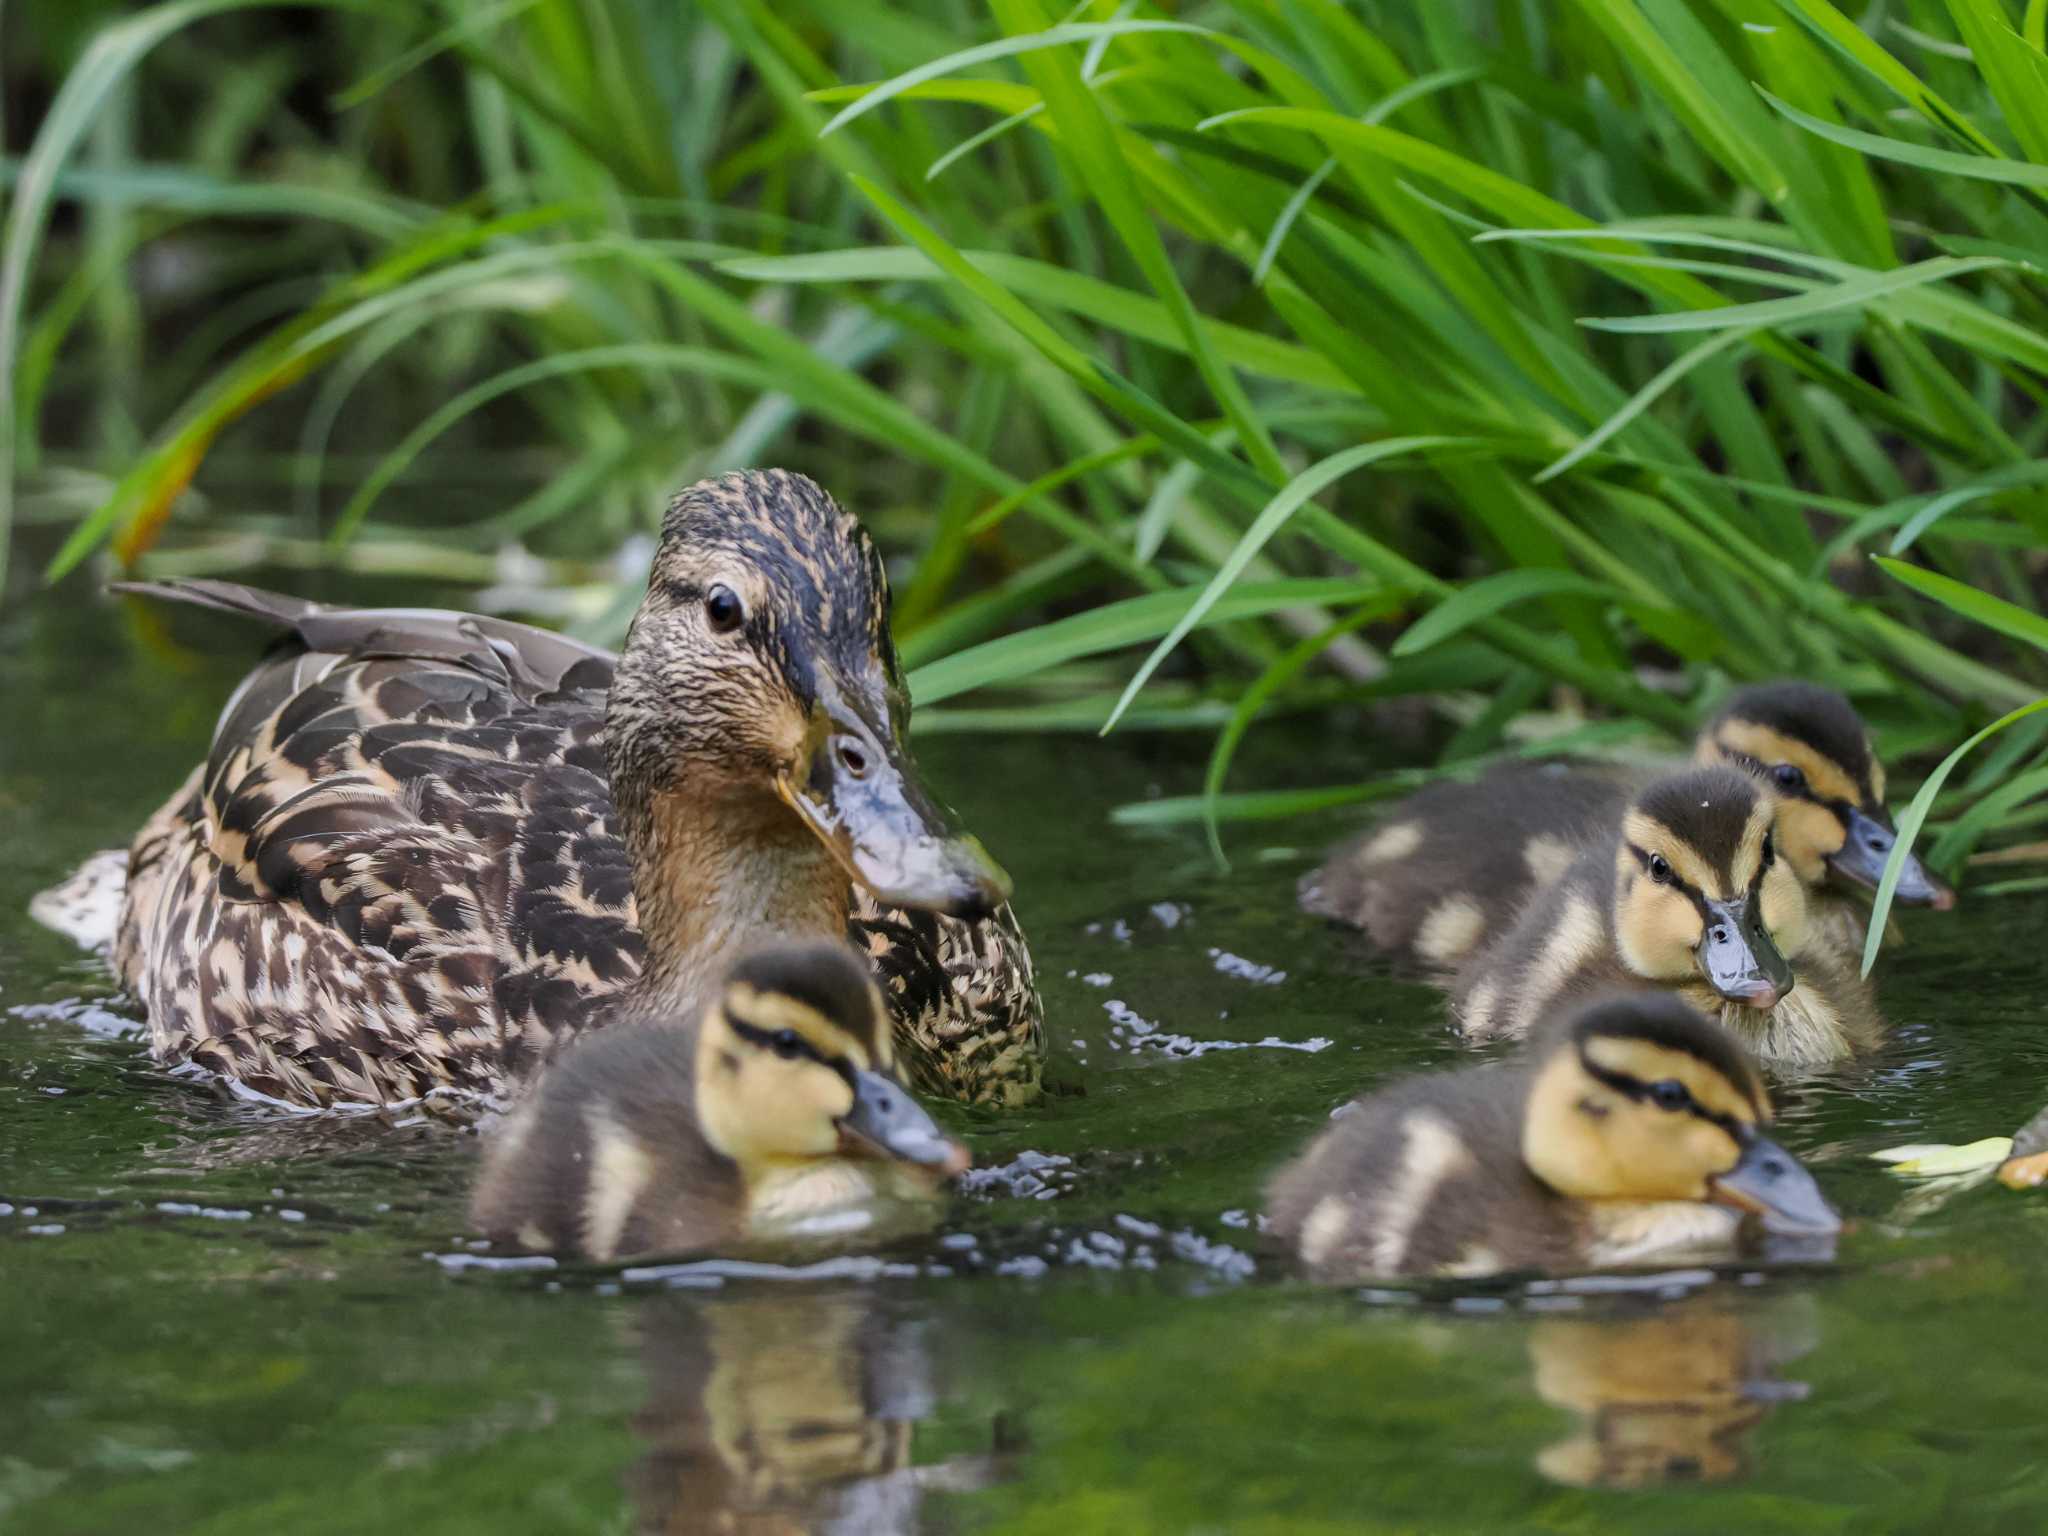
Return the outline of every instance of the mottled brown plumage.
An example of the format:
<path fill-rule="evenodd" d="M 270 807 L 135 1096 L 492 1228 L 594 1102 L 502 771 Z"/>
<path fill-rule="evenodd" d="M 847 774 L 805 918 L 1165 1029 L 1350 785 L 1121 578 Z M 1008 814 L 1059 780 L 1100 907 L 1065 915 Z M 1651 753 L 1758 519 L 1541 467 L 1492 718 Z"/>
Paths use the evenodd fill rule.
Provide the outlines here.
<path fill-rule="evenodd" d="M 1389 1085 L 1346 1106 L 1268 1188 L 1267 1227 L 1316 1280 L 1339 1283 L 1398 1276 L 1482 1276 L 1510 1270 L 1569 1271 L 1722 1256 L 1734 1251 L 1742 1210 L 1759 1211 L 1776 1230 L 1832 1231 L 1834 1216 L 1803 1169 L 1760 1132 L 1771 1111 L 1753 1064 L 1727 1033 L 1665 993 L 1634 992 L 1606 996 L 1553 1016 L 1523 1051 L 1509 1060 L 1416 1077 Z"/>
<path fill-rule="evenodd" d="M 208 759 L 137 835 L 113 958 L 147 1010 L 158 1055 L 202 1065 L 290 1103 L 395 1102 L 446 1087 L 500 1094 L 586 1025 L 618 1011 L 691 1017 L 712 974 L 745 945 L 773 932 L 848 933 L 875 958 L 920 1073 L 935 1092 L 1005 1104 L 1036 1096 L 1043 1044 L 1040 1008 L 1021 934 L 1006 906 L 987 918 L 992 865 L 944 831 L 899 745 L 908 705 L 887 628 L 888 594 L 878 555 L 854 520 L 802 476 L 757 471 L 694 486 L 670 506 L 642 607 L 620 656 L 521 624 L 433 609 L 335 609 L 224 583 L 182 582 L 144 590 L 262 619 L 285 633 L 224 709 Z M 849 875 L 887 888 L 850 914 Z"/>
<path fill-rule="evenodd" d="M 1581 764 L 1500 767 L 1475 782 L 1434 784 L 1392 807 L 1376 825 L 1338 846 L 1300 885 L 1306 910 L 1365 930 L 1376 947 L 1427 967 L 1451 968 L 1512 923 L 1532 897 L 1570 862 L 1559 854 L 1612 831 L 1632 794 L 1676 767 L 1628 768 Z M 1777 846 L 1808 887 L 1813 942 L 1843 956 L 1861 952 L 1864 904 L 1847 891 L 1875 886 L 1896 838 L 1883 799 L 1885 778 L 1856 711 L 1839 692 L 1785 680 L 1740 689 L 1707 721 L 1697 740 L 1695 761 L 1747 771 L 1777 797 Z M 1952 906 L 1954 895 L 1908 855 L 1896 898 L 1906 904 Z"/>

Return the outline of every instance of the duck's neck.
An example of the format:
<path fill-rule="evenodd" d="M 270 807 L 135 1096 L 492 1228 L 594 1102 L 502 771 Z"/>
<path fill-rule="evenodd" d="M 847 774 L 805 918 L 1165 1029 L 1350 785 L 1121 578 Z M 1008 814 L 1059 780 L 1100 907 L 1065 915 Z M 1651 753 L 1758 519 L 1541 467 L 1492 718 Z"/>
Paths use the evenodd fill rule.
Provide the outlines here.
<path fill-rule="evenodd" d="M 695 1008 L 718 971 L 748 945 L 779 933 L 844 937 L 849 903 L 849 879 L 830 853 L 781 801 L 769 794 L 715 793 L 686 783 L 641 795 L 624 788 L 617 795 L 621 834 L 631 858 L 637 921 L 646 947 L 637 997 L 642 1009 L 666 1013 Z"/>

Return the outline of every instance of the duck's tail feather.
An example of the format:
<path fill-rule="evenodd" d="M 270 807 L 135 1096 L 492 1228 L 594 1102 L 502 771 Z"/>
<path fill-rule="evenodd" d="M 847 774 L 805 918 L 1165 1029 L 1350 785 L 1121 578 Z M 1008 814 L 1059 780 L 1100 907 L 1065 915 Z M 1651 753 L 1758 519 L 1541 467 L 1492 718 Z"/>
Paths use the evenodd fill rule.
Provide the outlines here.
<path fill-rule="evenodd" d="M 198 606 L 258 620 L 294 637 L 306 650 L 350 657 L 412 658 L 465 665 L 530 697 L 565 687 L 608 688 L 616 658 L 610 651 L 564 635 L 496 617 L 429 608 L 359 608 L 334 606 L 228 581 L 196 578 L 115 582 L 108 590 Z"/>
<path fill-rule="evenodd" d="M 109 591 L 179 602 L 260 620 L 280 630 L 295 631 L 308 618 L 326 611 L 325 605 L 294 596 L 227 581 L 203 578 L 122 581 L 109 584 Z"/>

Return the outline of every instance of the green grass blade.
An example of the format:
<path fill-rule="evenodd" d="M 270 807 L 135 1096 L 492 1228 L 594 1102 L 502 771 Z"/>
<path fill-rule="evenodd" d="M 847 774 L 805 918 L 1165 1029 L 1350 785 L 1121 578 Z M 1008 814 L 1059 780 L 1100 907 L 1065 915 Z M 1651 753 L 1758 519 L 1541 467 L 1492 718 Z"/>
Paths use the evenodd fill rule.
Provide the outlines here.
<path fill-rule="evenodd" d="M 759 364 L 710 348 L 653 343 L 615 345 L 563 353 L 503 371 L 456 395 L 434 410 L 381 459 L 338 515 L 329 540 L 337 547 L 351 540 L 377 500 L 433 441 L 471 413 L 497 399 L 546 381 L 612 369 L 692 371 L 698 376 L 720 378 L 767 390 L 779 382 Z"/>
<path fill-rule="evenodd" d="M 2029 163 L 1991 154 L 1970 154 L 1918 145 L 1832 123 L 1804 112 L 1759 88 L 1760 94 L 1777 111 L 1803 129 L 1833 143 L 1873 157 L 1931 172 L 2036 189 L 2048 189 L 2048 165 Z"/>
<path fill-rule="evenodd" d="M 1220 871 L 1229 867 L 1221 842 L 1219 822 L 1213 813 L 1237 749 L 1247 731 L 1273 700 L 1334 644 L 1367 624 L 1387 617 L 1398 610 L 1406 599 L 1398 592 L 1385 592 L 1313 635 L 1302 640 L 1276 660 L 1241 694 L 1214 745 L 1206 768 L 1202 795 L 1213 811 L 1203 819 L 1212 857 Z"/>
<path fill-rule="evenodd" d="M 1407 658 L 1461 634 L 1481 621 L 1534 598 L 1567 594 L 1620 602 L 1624 595 L 1612 585 L 1559 569 L 1530 568 L 1504 571 L 1464 586 L 1416 620 L 1393 645 L 1389 653 L 1394 658 Z"/>
<path fill-rule="evenodd" d="M 356 8 L 351 0 L 178 0 L 154 6 L 116 23 L 97 35 L 67 75 L 44 117 L 22 167 L 0 239 L 0 583 L 4 585 L 11 531 L 17 434 L 13 388 L 19 334 L 29 278 L 55 196 L 56 180 L 108 99 L 144 57 L 168 36 L 211 15 L 273 3 L 300 8 L 317 5 Z"/>
<path fill-rule="evenodd" d="M 1873 966 L 1882 943 L 1896 889 L 1904 863 L 1937 795 L 1956 766 L 1977 746 L 1995 734 L 2048 707 L 2048 697 L 2017 708 L 1974 734 L 1949 754 L 1926 779 L 1898 823 L 1896 842 L 1881 878 L 1871 912 L 1860 972 L 1867 977 Z"/>
<path fill-rule="evenodd" d="M 1990 257 L 1965 258 L 1936 257 L 1890 272 L 1868 274 L 1803 295 L 1707 309 L 1638 316 L 1586 318 L 1579 322 L 1588 328 L 1621 334 L 1659 334 L 1734 328 L 1791 327 L 1839 310 L 1865 307 L 1889 295 L 1924 284 L 1948 280 L 1977 271 L 2010 265 L 2001 259 Z"/>
<path fill-rule="evenodd" d="M 2042 649 L 2048 650 L 2048 619 L 1954 579 L 1899 560 L 1878 556 L 1874 562 L 1897 580 L 1961 616 Z"/>
<path fill-rule="evenodd" d="M 1174 589 L 1123 600 L 968 648 L 913 670 L 909 678 L 913 701 L 920 705 L 944 700 L 969 690 L 1027 677 L 1059 663 L 1143 643 L 1171 629 L 1220 624 L 1299 607 L 1356 602 L 1381 593 L 1377 584 L 1350 578 L 1298 578 L 1243 586 L 1194 612 L 1205 592 L 1192 588 Z"/>
<path fill-rule="evenodd" d="M 1362 444 L 1323 459 L 1288 482 L 1264 507 L 1213 576 L 1194 605 L 1164 637 L 1126 687 L 1104 730 L 1106 734 L 1158 667 L 1185 636 L 1223 596 L 1276 532 L 1312 497 L 1359 468 L 1407 454 L 1467 445 L 1467 439 L 1448 437 L 1403 437 Z"/>

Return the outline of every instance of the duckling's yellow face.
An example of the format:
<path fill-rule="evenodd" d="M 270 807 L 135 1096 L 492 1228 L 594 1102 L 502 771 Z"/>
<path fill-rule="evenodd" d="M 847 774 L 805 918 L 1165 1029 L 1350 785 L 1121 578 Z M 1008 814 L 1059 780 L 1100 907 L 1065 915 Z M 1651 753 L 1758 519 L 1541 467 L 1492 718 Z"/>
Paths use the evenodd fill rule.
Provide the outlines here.
<path fill-rule="evenodd" d="M 800 984 L 768 985 L 760 964 L 743 963 L 703 1022 L 698 1046 L 696 1095 L 699 1121 L 710 1144 L 735 1162 L 749 1183 L 791 1165 L 849 1156 L 887 1159 L 950 1175 L 966 1167 L 966 1150 L 944 1133 L 910 1095 L 897 1073 L 888 1023 L 879 994 L 863 976 L 851 986 L 841 976 L 804 975 Z M 844 965 L 859 965 L 848 952 Z"/>
<path fill-rule="evenodd" d="M 1754 1007 L 1770 1008 L 1792 987 L 1792 971 L 1784 956 L 1798 953 L 1805 940 L 1806 906 L 1799 878 L 1774 854 L 1774 802 L 1752 791 L 1731 811 L 1742 816 L 1732 836 L 1688 836 L 1639 805 L 1628 811 L 1616 857 L 1614 926 L 1618 951 L 1631 972 L 1646 979 L 1677 983 L 1701 975 L 1722 997 Z M 1717 817 L 1703 814 L 1694 827 L 1711 826 Z M 1698 810 L 1719 812 L 1703 798 Z"/>
<path fill-rule="evenodd" d="M 1793 715 L 1807 735 L 1835 744 L 1830 752 L 1798 732 L 1733 711 L 1720 718 L 1698 744 L 1696 758 L 1703 763 L 1725 764 L 1752 775 L 1776 800 L 1776 841 L 1779 852 L 1806 886 L 1818 886 L 1831 875 L 1845 885 L 1876 887 L 1895 845 L 1897 836 L 1885 804 L 1886 776 L 1852 708 L 1838 696 L 1799 691 L 1804 711 Z M 1954 892 L 1910 853 L 1903 860 L 1894 898 L 1907 904 L 1953 907 Z M 1786 716 L 1782 699 L 1774 710 L 1759 711 Z M 1767 701 L 1777 689 L 1756 690 Z"/>
<path fill-rule="evenodd" d="M 1711 1199 L 1711 1181 L 1737 1167 L 1749 1136 L 1769 1114 L 1760 1083 L 1736 1081 L 1693 1054 L 1651 1040 L 1598 1034 L 1555 1052 L 1538 1071 L 1525 1124 L 1524 1159 L 1541 1180 L 1562 1195 L 1588 1200 L 1701 1201 Z"/>
<path fill-rule="evenodd" d="M 1805 742 L 1764 723 L 1734 717 L 1723 719 L 1700 743 L 1696 756 L 1703 762 L 1724 764 L 1752 774 L 1776 796 L 1776 838 L 1778 851 L 1805 884 L 1817 885 L 1826 877 L 1828 861 L 1839 854 L 1848 840 L 1851 814 L 1867 803 L 1882 808 L 1884 787 L 1883 769 L 1874 756 L 1866 755 L 1868 781 L 1860 783 L 1842 764 Z"/>
<path fill-rule="evenodd" d="M 1727 1031 L 1667 992 L 1616 993 L 1551 1022 L 1535 1039 L 1523 1110 L 1522 1157 L 1529 1172 L 1558 1195 L 1581 1201 L 1636 1205 L 1705 1201 L 1757 1214 L 1768 1231 L 1821 1235 L 1839 1230 L 1840 1222 L 1806 1169 L 1762 1133 L 1771 1111 L 1760 1078 L 1746 1051 Z"/>

